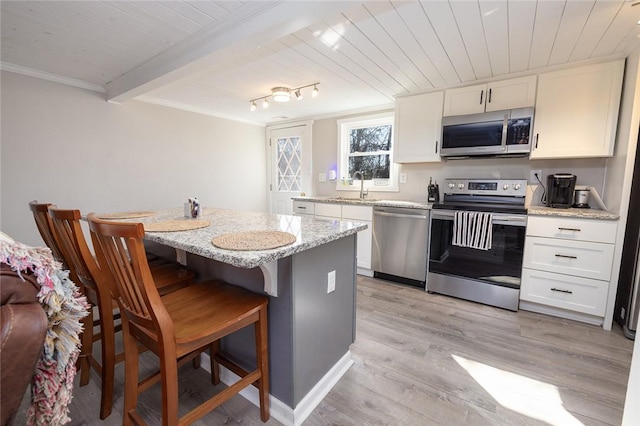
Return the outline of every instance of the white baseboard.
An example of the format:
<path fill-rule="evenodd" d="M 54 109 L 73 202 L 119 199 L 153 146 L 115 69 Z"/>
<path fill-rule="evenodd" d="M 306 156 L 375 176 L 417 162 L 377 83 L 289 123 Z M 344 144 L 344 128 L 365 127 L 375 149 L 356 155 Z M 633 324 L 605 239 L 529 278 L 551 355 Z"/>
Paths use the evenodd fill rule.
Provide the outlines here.
<path fill-rule="evenodd" d="M 357 267 L 357 274 L 369 277 L 373 277 L 374 272 L 373 270 L 360 267 Z"/>
<path fill-rule="evenodd" d="M 567 310 L 521 300 L 519 303 L 519 309 L 563 318 L 582 322 L 598 326 L 603 326 L 603 318 L 591 315 Z"/>
<path fill-rule="evenodd" d="M 299 426 L 311 413 L 324 398 L 338 381 L 348 370 L 354 363 L 350 351 L 347 351 L 343 356 L 307 394 L 294 409 L 271 395 L 270 396 L 270 416 L 286 426 Z M 259 406 L 259 397 L 257 388 L 250 386 L 241 391 L 240 395 L 256 406 Z M 239 376 L 222 366 L 220 366 L 221 381 L 228 386 L 239 380 Z M 206 371 L 210 373 L 210 358 L 206 352 L 201 355 L 201 367 Z"/>

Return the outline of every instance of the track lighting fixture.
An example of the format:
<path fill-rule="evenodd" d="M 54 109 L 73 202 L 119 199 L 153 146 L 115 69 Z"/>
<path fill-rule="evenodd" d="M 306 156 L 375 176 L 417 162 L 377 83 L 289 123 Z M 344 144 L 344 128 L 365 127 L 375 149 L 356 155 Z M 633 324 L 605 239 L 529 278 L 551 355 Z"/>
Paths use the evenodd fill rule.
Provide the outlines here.
<path fill-rule="evenodd" d="M 262 100 L 262 108 L 268 108 L 269 104 L 269 98 L 276 102 L 288 102 L 291 98 L 292 92 L 298 101 L 303 100 L 302 89 L 313 87 L 312 97 L 316 97 L 318 93 L 318 85 L 321 83 L 315 83 L 290 89 L 286 87 L 275 87 L 271 89 L 271 94 L 269 95 L 263 96 L 249 100 L 251 112 L 257 109 L 256 101 Z"/>

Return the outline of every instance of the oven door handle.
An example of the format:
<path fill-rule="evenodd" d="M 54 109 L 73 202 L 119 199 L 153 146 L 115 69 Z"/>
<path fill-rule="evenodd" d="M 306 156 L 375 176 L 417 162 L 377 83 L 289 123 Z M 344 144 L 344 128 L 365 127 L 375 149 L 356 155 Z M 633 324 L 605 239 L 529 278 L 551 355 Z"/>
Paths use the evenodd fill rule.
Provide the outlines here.
<path fill-rule="evenodd" d="M 527 215 L 513 215 L 497 214 L 493 214 L 492 224 L 513 226 L 526 227 L 527 221 Z M 456 212 L 454 211 L 437 210 L 432 210 L 432 220 L 453 220 Z"/>

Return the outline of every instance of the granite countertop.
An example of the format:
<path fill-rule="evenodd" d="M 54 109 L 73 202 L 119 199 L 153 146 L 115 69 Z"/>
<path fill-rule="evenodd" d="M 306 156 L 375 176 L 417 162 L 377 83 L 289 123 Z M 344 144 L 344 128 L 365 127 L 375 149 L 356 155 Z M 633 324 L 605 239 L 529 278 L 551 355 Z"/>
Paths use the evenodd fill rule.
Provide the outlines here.
<path fill-rule="evenodd" d="M 300 201 L 317 202 L 334 204 L 338 204 L 387 207 L 399 207 L 419 209 L 431 209 L 432 203 L 422 200 L 411 201 L 395 200 L 364 199 L 345 197 L 301 196 L 296 197 L 292 197 L 293 200 Z"/>
<path fill-rule="evenodd" d="M 553 208 L 545 206 L 528 206 L 527 211 L 528 215 L 546 216 L 567 217 L 590 219 L 607 220 L 619 220 L 619 215 L 605 210 L 593 209 L 570 208 L 566 209 L 558 208 Z"/>
<path fill-rule="evenodd" d="M 171 232 L 147 232 L 144 239 L 243 268 L 253 268 L 356 233 L 367 228 L 366 224 L 358 222 L 317 220 L 311 217 L 295 216 L 212 208 L 204 208 L 201 219 L 212 221 L 209 227 L 189 231 Z M 275 249 L 251 251 L 237 251 L 221 249 L 212 245 L 211 241 L 214 237 L 229 233 L 247 231 L 284 231 L 296 235 L 296 243 Z M 170 220 L 185 219 L 182 207 L 158 211 L 154 216 L 126 220 L 136 222 L 149 223 Z"/>

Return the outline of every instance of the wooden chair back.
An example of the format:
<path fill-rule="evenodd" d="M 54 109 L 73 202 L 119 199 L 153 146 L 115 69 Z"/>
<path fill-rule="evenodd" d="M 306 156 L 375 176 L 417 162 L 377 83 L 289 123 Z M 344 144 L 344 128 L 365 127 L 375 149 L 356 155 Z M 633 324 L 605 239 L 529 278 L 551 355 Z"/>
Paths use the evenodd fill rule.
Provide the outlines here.
<path fill-rule="evenodd" d="M 144 228 L 141 223 L 117 222 L 98 219 L 95 214 L 89 213 L 88 219 L 97 259 L 100 265 L 106 265 L 110 271 L 117 291 L 116 297 L 121 308 L 130 324 L 149 331 L 156 335 L 163 334 L 172 336 L 174 331 L 172 322 L 161 299 L 149 267 L 143 242 Z"/>
<path fill-rule="evenodd" d="M 106 297 L 111 300 L 112 283 L 108 274 L 99 267 L 90 250 L 84 235 L 80 221 L 81 215 L 80 210 L 60 209 L 50 206 L 49 214 L 53 228 L 58 239 L 59 244 L 69 264 L 69 268 L 73 271 L 78 280 L 88 291 L 92 303 L 98 304 L 98 297 Z"/>
<path fill-rule="evenodd" d="M 65 269 L 69 269 L 64 256 L 64 253 L 61 249 L 56 236 L 53 230 L 50 217 L 48 213 L 48 209 L 55 206 L 50 203 L 40 203 L 36 200 L 29 202 L 29 207 L 33 215 L 39 232 L 43 240 L 52 252 L 54 259 L 62 263 Z"/>

